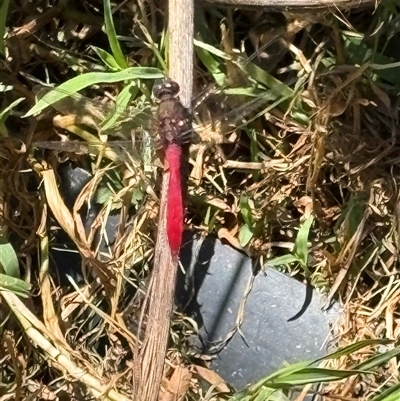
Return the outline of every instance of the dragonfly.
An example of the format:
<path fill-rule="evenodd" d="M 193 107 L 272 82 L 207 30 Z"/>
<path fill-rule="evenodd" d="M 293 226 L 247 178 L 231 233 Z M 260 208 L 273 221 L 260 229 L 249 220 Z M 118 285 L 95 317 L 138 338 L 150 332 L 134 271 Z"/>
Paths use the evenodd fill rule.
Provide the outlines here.
<path fill-rule="evenodd" d="M 177 259 L 181 244 L 183 232 L 183 221 L 184 217 L 181 178 L 182 173 L 181 169 L 182 163 L 182 146 L 189 142 L 192 130 L 190 112 L 182 104 L 179 99 L 179 85 L 175 82 L 168 80 L 154 84 L 153 92 L 158 104 L 157 112 L 158 130 L 158 134 L 164 148 L 165 160 L 168 165 L 170 175 L 167 196 L 167 235 L 170 247 L 171 254 L 174 260 Z"/>
<path fill-rule="evenodd" d="M 196 137 L 195 143 L 203 143 L 204 133 L 216 132 L 209 128 L 212 123 L 202 125 L 203 137 L 199 140 L 193 132 L 198 132 L 201 125 L 199 117 L 201 113 L 195 114 L 183 107 L 179 101 L 179 86 L 166 78 L 155 83 L 152 91 L 158 107 L 157 118 L 152 117 L 151 109 L 147 102 L 139 100 L 134 107 L 129 110 L 129 117 L 123 118 L 124 113 L 120 110 L 114 112 L 122 118 L 110 125 L 110 117 L 105 117 L 105 111 L 94 106 L 93 102 L 80 95 L 70 94 L 52 105 L 57 111 L 63 114 L 55 117 L 53 121 L 57 127 L 65 129 L 80 138 L 79 142 L 64 135 L 60 135 L 61 141 L 46 141 L 36 140 L 31 146 L 40 149 L 47 149 L 75 154 L 83 154 L 88 153 L 102 156 L 116 163 L 129 162 L 139 163 L 144 159 L 145 170 L 151 166 L 149 151 L 151 139 L 149 133 L 153 121 L 153 126 L 157 127 L 159 144 L 170 173 L 167 207 L 167 234 L 172 256 L 177 258 L 181 243 L 184 216 L 181 183 L 182 171 L 182 146 L 189 144 Z M 243 123 L 242 119 L 270 100 L 268 96 L 254 96 L 251 100 L 230 110 L 226 113 L 221 113 L 217 123 L 236 128 L 238 122 Z M 217 145 L 225 141 L 226 135 L 211 135 L 211 142 Z M 221 90 L 217 95 L 214 87 L 211 96 L 203 96 L 203 105 L 211 99 L 221 95 Z M 109 140 L 109 138 L 126 138 L 126 132 L 133 133 L 131 140 Z M 141 147 L 143 152 L 138 152 L 134 147 Z M 205 144 L 202 148 L 203 152 L 210 145 Z M 79 128 L 82 126 L 90 127 L 90 130 Z M 53 91 L 62 90 L 56 87 Z M 191 123 L 194 119 L 193 129 Z M 132 128 L 132 123 L 137 126 Z"/>

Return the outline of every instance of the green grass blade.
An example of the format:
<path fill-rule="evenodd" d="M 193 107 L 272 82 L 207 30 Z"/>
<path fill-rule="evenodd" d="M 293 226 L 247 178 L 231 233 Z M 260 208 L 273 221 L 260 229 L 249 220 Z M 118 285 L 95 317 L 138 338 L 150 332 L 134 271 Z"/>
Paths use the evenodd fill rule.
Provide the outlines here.
<path fill-rule="evenodd" d="M 265 378 L 262 379 L 248 388 L 248 392 L 254 393 L 264 386 L 266 382 L 270 382 L 280 377 L 289 376 L 308 367 L 313 362 L 308 361 L 304 361 L 286 366 L 273 373 Z"/>
<path fill-rule="evenodd" d="M 205 50 L 208 53 L 214 55 L 218 57 L 226 60 L 230 60 L 232 58 L 226 54 L 226 53 L 215 47 L 209 44 L 203 42 L 199 40 L 194 39 L 194 44 L 196 48 Z"/>
<path fill-rule="evenodd" d="M 256 397 L 256 398 L 251 397 L 251 401 L 291 401 L 286 397 L 281 390 L 273 389 L 265 387 L 264 387 L 260 389 L 260 390 Z"/>
<path fill-rule="evenodd" d="M 18 278 L 20 277 L 19 264 L 18 260 L 17 255 L 13 247 L 10 243 L 0 243 L 0 266 L 7 276 Z"/>
<path fill-rule="evenodd" d="M 246 224 L 244 224 L 240 229 L 238 238 L 241 246 L 243 247 L 247 246 L 250 241 L 253 237 L 253 231 L 251 227 Z"/>
<path fill-rule="evenodd" d="M 284 255 L 271 259 L 273 260 L 268 261 L 266 265 L 269 266 L 276 266 L 285 265 L 296 262 L 299 262 L 299 260 L 297 256 L 290 254 L 286 254 L 288 255 Z"/>
<path fill-rule="evenodd" d="M 366 370 L 370 370 L 375 368 L 387 362 L 391 359 L 400 355 L 400 347 L 396 347 L 395 349 L 376 355 L 361 363 L 354 367 L 356 369 Z"/>
<path fill-rule="evenodd" d="M 46 108 L 66 97 L 83 89 L 92 85 L 103 83 L 113 83 L 135 79 L 156 79 L 164 77 L 160 70 L 156 68 L 146 67 L 131 67 L 122 71 L 110 73 L 104 73 L 92 72 L 80 75 L 60 85 L 53 90 L 45 94 L 23 117 L 28 117 L 39 113 Z"/>
<path fill-rule="evenodd" d="M 251 87 L 242 87 L 228 88 L 228 87 L 222 90 L 224 94 L 234 96 L 243 96 L 254 97 L 258 98 L 262 97 L 264 102 L 270 101 L 274 101 L 278 100 L 276 94 L 255 88 L 254 86 L 249 86 Z"/>
<path fill-rule="evenodd" d="M 109 69 L 113 71 L 117 71 L 121 70 L 120 66 L 119 65 L 113 55 L 112 55 L 106 51 L 100 48 L 95 46 L 91 46 L 91 47 L 96 53 L 101 60 Z"/>
<path fill-rule="evenodd" d="M 245 224 L 240 228 L 239 235 L 239 241 L 242 247 L 246 246 L 250 241 L 253 236 L 253 221 L 252 208 L 249 202 L 249 198 L 246 194 L 242 194 L 239 200 L 240 212 Z"/>
<path fill-rule="evenodd" d="M 0 125 L 4 124 L 12 109 L 14 108 L 20 103 L 26 99 L 24 98 L 19 98 L 13 102 L 3 110 L 0 113 Z M 2 136 L 2 132 L 0 130 L 0 137 Z"/>
<path fill-rule="evenodd" d="M 344 237 L 347 241 L 349 239 L 356 233 L 363 218 L 366 206 L 366 199 L 365 194 L 361 193 L 356 194 L 351 194 L 350 198 L 346 207 L 341 214 L 336 224 L 336 229 L 341 226 L 344 233 Z"/>
<path fill-rule="evenodd" d="M 132 82 L 122 90 L 117 97 L 115 107 L 102 125 L 102 129 L 105 130 L 109 129 L 114 126 L 114 125 L 119 119 L 124 112 L 129 103 L 135 98 L 139 90 L 138 86 L 136 82 Z"/>
<path fill-rule="evenodd" d="M 0 7 L 0 54 L 4 54 L 4 39 L 6 27 L 6 21 L 8 13 L 9 1 L 10 0 L 3 0 Z"/>
<path fill-rule="evenodd" d="M 116 34 L 115 27 L 113 21 L 111 7 L 109 0 L 104 0 L 104 9 L 105 25 L 105 29 L 113 55 L 120 68 L 124 69 L 128 68 L 128 65 L 123 54 Z"/>
<path fill-rule="evenodd" d="M 382 344 L 388 344 L 394 342 L 390 340 L 364 340 L 340 349 L 322 358 L 312 361 L 293 364 L 283 368 L 277 371 L 253 385 L 246 391 L 253 394 L 260 390 L 262 387 L 277 388 L 285 388 L 302 385 L 310 383 L 326 382 L 338 380 L 357 374 L 369 372 L 374 368 L 386 362 L 392 358 L 398 356 L 400 352 L 400 347 L 380 355 L 372 357 L 367 361 L 358 365 L 353 370 L 338 370 L 321 368 L 310 366 L 326 359 L 338 358 L 350 354 L 368 346 Z"/>
<path fill-rule="evenodd" d="M 215 55 L 220 58 L 224 58 L 228 57 L 224 53 L 210 45 L 207 45 L 201 41 L 195 40 L 195 50 L 197 55 L 202 62 L 213 77 L 218 86 L 222 86 L 225 84 L 226 76 L 224 72 L 221 67 L 221 63 L 213 56 Z"/>
<path fill-rule="evenodd" d="M 30 284 L 29 284 L 22 280 L 18 278 L 7 276 L 9 275 L 1 274 L 0 272 L 0 290 L 4 290 L 12 292 L 21 297 L 27 298 L 29 296 Z"/>
<path fill-rule="evenodd" d="M 374 69 L 373 66 L 370 67 L 378 76 L 394 85 L 400 85 L 400 67 L 394 63 L 398 61 L 394 58 L 385 56 L 384 54 L 378 52 L 368 44 L 363 35 L 355 34 L 352 32 L 342 32 L 343 41 L 347 59 L 349 60 L 351 64 L 357 64 L 361 65 L 370 62 L 372 62 L 378 65 L 394 65 L 393 68 L 384 68 Z"/>
<path fill-rule="evenodd" d="M 235 394 L 229 398 L 229 401 L 290 401 L 283 393 L 280 389 L 274 389 L 265 387 L 261 387 L 256 394 L 249 394 L 247 389 L 241 391 Z"/>
<path fill-rule="evenodd" d="M 340 370 L 311 367 L 307 367 L 307 368 L 289 375 L 278 377 L 272 380 L 265 381 L 263 385 L 272 388 L 285 388 L 315 383 L 330 382 L 340 380 L 359 374 L 366 374 L 371 372 L 363 370 Z"/>
<path fill-rule="evenodd" d="M 253 224 L 252 208 L 249 203 L 249 197 L 245 194 L 242 193 L 239 200 L 240 212 L 242 216 L 244 221 L 247 225 L 251 227 Z"/>
<path fill-rule="evenodd" d="M 310 229 L 313 222 L 314 218 L 313 216 L 309 216 L 301 225 L 296 238 L 295 245 L 295 253 L 298 257 L 300 264 L 304 270 L 308 271 L 308 266 L 307 268 L 309 250 L 308 245 L 308 238 L 310 233 Z"/>
<path fill-rule="evenodd" d="M 204 223 L 208 226 L 211 218 L 211 207 L 207 207 L 204 219 Z"/>
<path fill-rule="evenodd" d="M 240 68 L 256 81 L 260 83 L 270 90 L 279 98 L 292 98 L 294 94 L 293 90 L 288 86 L 275 78 L 265 70 L 250 62 L 251 63 L 243 63 L 245 64 L 236 63 L 238 66 Z"/>
<path fill-rule="evenodd" d="M 387 339 L 369 339 L 367 340 L 359 341 L 355 343 L 339 349 L 325 356 L 314 361 L 313 363 L 317 363 L 324 360 L 331 359 L 335 359 L 339 358 L 343 356 L 349 355 L 355 352 L 368 346 L 375 345 L 384 345 L 388 344 L 393 343 L 393 340 Z M 357 369 L 359 368 L 357 365 Z"/>
<path fill-rule="evenodd" d="M 400 400 L 400 383 L 397 383 L 377 396 L 367 401 L 396 401 Z"/>
<path fill-rule="evenodd" d="M 0 121 L 3 122 L 5 121 L 7 114 L 8 113 L 20 103 L 26 99 L 24 98 L 18 98 L 3 110 L 0 113 Z"/>

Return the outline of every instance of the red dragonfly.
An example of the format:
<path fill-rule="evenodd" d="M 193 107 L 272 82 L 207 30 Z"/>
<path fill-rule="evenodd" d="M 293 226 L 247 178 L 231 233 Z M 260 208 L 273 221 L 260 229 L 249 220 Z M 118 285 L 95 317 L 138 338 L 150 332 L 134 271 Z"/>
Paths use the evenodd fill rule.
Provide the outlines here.
<path fill-rule="evenodd" d="M 189 111 L 181 103 L 178 96 L 179 92 L 179 85 L 173 81 L 168 80 L 154 85 L 153 92 L 158 104 L 157 114 L 158 134 L 164 149 L 165 160 L 169 167 L 170 176 L 167 197 L 167 235 L 172 256 L 175 260 L 178 256 L 182 240 L 183 230 L 183 221 L 184 217 L 181 180 L 182 152 L 182 146 L 189 142 L 192 131 L 191 124 L 191 117 Z"/>
<path fill-rule="evenodd" d="M 172 255 L 177 257 L 181 243 L 183 227 L 183 207 L 181 183 L 181 163 L 182 145 L 190 141 L 192 131 L 190 112 L 180 104 L 178 95 L 179 85 L 170 81 L 155 84 L 153 92 L 158 104 L 156 123 L 162 150 L 170 171 L 170 179 L 167 206 L 167 233 Z M 89 153 L 102 154 L 114 162 L 118 162 L 128 159 L 138 161 L 140 157 L 133 147 L 132 142 L 137 143 L 137 128 L 132 141 L 106 141 L 105 133 L 115 136 L 121 136 L 121 127 L 126 126 L 132 132 L 131 124 L 121 118 L 112 131 L 108 128 L 110 119 L 106 119 L 103 112 L 93 106 L 92 102 L 80 96 L 72 95 L 54 104 L 53 108 L 68 116 L 64 117 L 59 116 L 54 119 L 55 124 L 81 137 L 84 141 L 63 140 L 59 141 L 40 141 L 33 144 L 34 148 L 43 148 L 74 153 Z M 236 124 L 257 108 L 271 100 L 269 96 L 256 96 L 244 105 L 240 106 L 220 117 L 227 124 Z M 142 138 L 148 140 L 148 123 L 151 119 L 148 104 L 144 102 L 141 106 L 136 108 L 135 117 L 130 112 L 129 121 L 140 121 L 139 125 L 147 120 L 147 129 L 140 129 Z M 95 129 L 99 135 L 94 135 L 85 130 L 79 128 L 79 123 Z M 120 109 L 114 112 L 121 117 L 124 113 Z M 213 142 L 222 143 L 223 139 L 219 138 Z M 80 108 L 80 113 L 76 113 L 76 106 Z M 143 150 L 147 152 L 149 147 L 143 146 Z M 73 112 L 73 121 L 69 120 Z M 106 125 L 106 129 L 102 129 L 101 125 Z M 246 93 L 238 90 L 237 94 Z"/>

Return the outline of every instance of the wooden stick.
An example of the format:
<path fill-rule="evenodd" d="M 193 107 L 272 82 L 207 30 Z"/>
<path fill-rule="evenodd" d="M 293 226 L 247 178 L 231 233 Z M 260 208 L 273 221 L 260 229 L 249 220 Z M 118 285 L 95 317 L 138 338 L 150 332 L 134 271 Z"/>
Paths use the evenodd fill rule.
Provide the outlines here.
<path fill-rule="evenodd" d="M 193 47 L 194 25 L 193 19 L 194 17 L 194 4 L 193 0 L 169 0 L 169 77 L 180 85 L 180 99 L 183 106 L 190 108 L 191 104 L 193 85 Z"/>
<path fill-rule="evenodd" d="M 326 9 L 330 8 L 335 9 L 345 9 L 365 7 L 378 4 L 376 0 L 203 0 L 203 3 L 216 6 L 220 5 L 241 8 L 263 8 L 271 10 L 284 10 L 291 9 L 297 11 L 309 11 L 313 9 Z"/>
<path fill-rule="evenodd" d="M 157 239 L 155 251 L 154 266 L 148 295 L 149 305 L 147 323 L 143 344 L 140 354 L 141 368 L 137 399 L 141 401 L 158 401 L 167 347 L 171 315 L 173 309 L 176 277 L 178 268 L 178 261 L 173 262 L 166 232 L 166 210 L 169 172 L 165 171 L 163 175 Z M 193 0 L 169 0 L 169 18 L 168 22 L 169 42 L 169 77 L 180 85 L 180 97 L 183 105 L 189 108 L 192 95 L 193 77 L 193 19 L 194 7 Z"/>

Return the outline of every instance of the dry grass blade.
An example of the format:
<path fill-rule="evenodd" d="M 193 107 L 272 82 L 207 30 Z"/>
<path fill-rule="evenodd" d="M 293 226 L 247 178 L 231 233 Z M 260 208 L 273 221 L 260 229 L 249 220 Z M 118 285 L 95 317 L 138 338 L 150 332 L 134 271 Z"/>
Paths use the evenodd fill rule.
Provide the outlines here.
<path fill-rule="evenodd" d="M 64 349 L 57 340 L 29 310 L 18 298 L 16 295 L 6 291 L 0 291 L 0 295 L 5 299 L 7 303 L 16 315 L 24 328 L 26 333 L 33 342 L 37 346 L 56 363 L 56 365 L 63 369 L 75 379 L 85 384 L 90 390 L 95 397 L 101 397 L 106 400 L 115 401 L 128 401 L 128 399 L 114 390 L 110 389 L 108 385 L 103 385 L 98 377 L 95 377 L 79 367 L 76 364 L 72 358 L 68 349 Z"/>
<path fill-rule="evenodd" d="M 43 165 L 33 161 L 33 167 L 38 173 L 42 177 L 47 201 L 56 219 L 65 231 L 74 241 L 82 255 L 95 270 L 107 290 L 111 292 L 115 278 L 113 273 L 101 262 L 96 258 L 86 238 L 81 218 L 76 214 L 73 216 L 70 211 L 66 206 L 61 196 L 59 191 L 55 174 L 52 168 L 45 164 Z"/>

